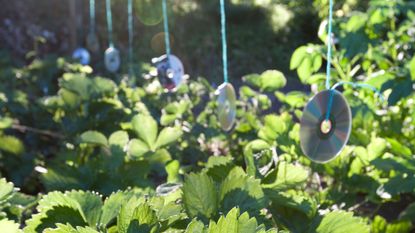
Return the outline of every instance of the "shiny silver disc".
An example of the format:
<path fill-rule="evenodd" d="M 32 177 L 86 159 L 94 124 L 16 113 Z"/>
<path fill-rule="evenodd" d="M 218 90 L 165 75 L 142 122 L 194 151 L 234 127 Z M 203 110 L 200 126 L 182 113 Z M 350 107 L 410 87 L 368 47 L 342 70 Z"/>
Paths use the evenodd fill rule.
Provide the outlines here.
<path fill-rule="evenodd" d="M 218 105 L 217 111 L 218 117 L 219 122 L 223 130 L 228 131 L 232 128 L 235 122 L 236 116 L 236 95 L 234 87 L 229 83 L 223 83 L 223 84 L 219 86 L 215 93 L 218 97 L 217 99 Z"/>
<path fill-rule="evenodd" d="M 77 61 L 81 64 L 84 65 L 88 65 L 90 62 L 90 55 L 88 51 L 84 48 L 78 48 L 73 52 L 72 57 L 73 59 Z"/>
<path fill-rule="evenodd" d="M 159 80 L 161 84 L 165 90 L 170 92 L 175 91 L 177 87 L 181 85 L 184 79 L 184 68 L 182 63 L 179 58 L 174 55 L 166 56 L 168 55 L 164 55 L 160 57 L 153 60 L 157 68 L 157 73 Z"/>
<path fill-rule="evenodd" d="M 120 55 L 119 50 L 113 47 L 109 47 L 105 52 L 105 66 L 107 70 L 114 73 L 115 72 L 119 69 L 120 65 Z"/>
<path fill-rule="evenodd" d="M 315 95 L 308 103 L 304 109 L 301 120 L 300 135 L 301 148 L 304 154 L 314 162 L 323 163 L 327 162 L 337 157 L 346 144 L 349 138 L 351 130 L 351 122 L 352 118 L 350 108 L 344 96 L 339 92 L 335 90 L 325 90 Z M 327 120 L 327 113 L 330 105 L 331 106 L 330 113 Z"/>

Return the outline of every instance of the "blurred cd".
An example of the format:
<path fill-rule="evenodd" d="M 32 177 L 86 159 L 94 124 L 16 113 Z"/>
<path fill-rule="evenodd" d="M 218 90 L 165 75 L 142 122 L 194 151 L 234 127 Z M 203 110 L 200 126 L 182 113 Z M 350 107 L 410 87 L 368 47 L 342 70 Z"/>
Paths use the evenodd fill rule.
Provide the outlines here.
<path fill-rule="evenodd" d="M 105 65 L 107 70 L 111 72 L 115 72 L 119 69 L 120 65 L 120 55 L 119 51 L 115 48 L 113 47 L 109 47 L 105 52 Z"/>
<path fill-rule="evenodd" d="M 300 136 L 301 148 L 304 154 L 308 156 L 313 162 L 324 163 L 330 161 L 339 154 L 346 144 L 349 138 L 351 130 L 351 110 L 346 100 L 341 93 L 335 90 L 325 90 L 317 94 L 309 101 L 304 110 L 301 120 Z M 327 121 L 327 113 L 329 104 L 331 106 L 330 113 Z"/>
<path fill-rule="evenodd" d="M 84 48 L 78 48 L 73 52 L 72 57 L 73 59 L 79 61 L 80 64 L 84 65 L 88 65 L 90 62 L 90 55 L 88 51 Z"/>
<path fill-rule="evenodd" d="M 228 131 L 233 127 L 235 121 L 236 115 L 236 94 L 232 84 L 228 83 L 223 83 L 223 84 L 219 86 L 215 93 L 218 97 L 217 102 L 218 100 L 218 109 L 217 107 L 218 119 L 220 124 L 223 130 Z"/>
<path fill-rule="evenodd" d="M 87 36 L 86 43 L 87 41 L 87 48 L 93 53 L 97 53 L 99 50 L 99 41 L 97 35 L 93 32 L 89 32 Z"/>
<path fill-rule="evenodd" d="M 155 63 L 157 68 L 157 72 L 159 79 L 160 82 L 164 89 L 170 92 L 175 91 L 179 85 L 183 82 L 184 76 L 184 70 L 182 62 L 176 56 L 172 55 L 171 54 L 168 58 L 167 55 L 164 55 L 158 58 L 154 59 L 153 58 L 153 63 Z"/>

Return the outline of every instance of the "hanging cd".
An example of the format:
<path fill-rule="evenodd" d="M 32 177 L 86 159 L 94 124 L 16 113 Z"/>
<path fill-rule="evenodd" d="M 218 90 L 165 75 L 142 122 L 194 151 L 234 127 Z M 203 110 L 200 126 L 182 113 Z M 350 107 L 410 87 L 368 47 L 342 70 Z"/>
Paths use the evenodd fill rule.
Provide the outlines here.
<path fill-rule="evenodd" d="M 183 82 L 184 76 L 184 70 L 183 65 L 179 58 L 178 58 L 174 55 L 164 55 L 158 58 L 154 59 L 153 60 L 154 65 L 155 64 L 157 68 L 157 72 L 159 79 L 160 82 L 164 89 L 170 92 L 175 91 L 179 85 Z"/>
<path fill-rule="evenodd" d="M 346 100 L 341 93 L 335 90 L 325 90 L 317 94 L 309 101 L 304 110 L 301 120 L 300 137 L 302 152 L 309 157 L 313 162 L 324 163 L 336 157 L 341 151 L 346 144 L 349 138 L 351 130 L 351 110 Z M 330 113 L 327 120 L 327 113 L 329 104 L 331 106 Z"/>
<path fill-rule="evenodd" d="M 87 48 L 93 53 L 97 53 L 99 50 L 99 41 L 97 35 L 93 32 L 89 32 L 87 36 L 86 43 L 87 41 Z"/>
<path fill-rule="evenodd" d="M 105 65 L 107 70 L 111 72 L 115 72 L 119 69 L 120 65 L 120 55 L 119 50 L 113 47 L 109 47 L 105 52 Z"/>
<path fill-rule="evenodd" d="M 218 118 L 220 124 L 223 130 L 228 131 L 233 127 L 235 121 L 236 115 L 236 95 L 235 90 L 232 85 L 233 84 L 227 83 L 223 83 L 223 84 L 219 86 L 215 93 L 218 97 L 217 102 L 218 100 L 218 106 L 217 110 Z"/>
<path fill-rule="evenodd" d="M 72 57 L 73 59 L 79 61 L 80 64 L 84 65 L 88 65 L 90 62 L 90 55 L 88 51 L 84 48 L 78 48 L 73 52 Z"/>

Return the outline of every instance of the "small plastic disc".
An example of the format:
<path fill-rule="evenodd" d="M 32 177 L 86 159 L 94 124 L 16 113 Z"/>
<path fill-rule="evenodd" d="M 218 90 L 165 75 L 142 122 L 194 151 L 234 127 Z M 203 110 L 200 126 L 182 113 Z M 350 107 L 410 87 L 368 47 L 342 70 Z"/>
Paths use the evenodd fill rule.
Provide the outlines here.
<path fill-rule="evenodd" d="M 90 62 L 90 56 L 89 51 L 84 48 L 78 48 L 73 52 L 72 57 L 73 59 L 79 61 L 80 64 L 84 65 L 88 65 Z"/>
<path fill-rule="evenodd" d="M 314 162 L 323 163 L 327 162 L 337 157 L 347 143 L 351 132 L 351 121 L 352 117 L 350 108 L 345 98 L 341 93 L 335 90 L 325 90 L 315 95 L 308 103 L 305 108 L 301 119 L 300 136 L 301 148 L 304 154 Z M 331 107 L 330 114 L 327 121 L 327 113 L 330 99 L 331 97 Z"/>
<path fill-rule="evenodd" d="M 87 44 L 87 48 L 93 53 L 97 53 L 99 50 L 99 41 L 97 35 L 93 32 L 89 32 L 86 39 Z"/>
<path fill-rule="evenodd" d="M 105 65 L 107 70 L 114 73 L 115 72 L 119 69 L 120 65 L 120 55 L 119 50 L 113 47 L 109 47 L 105 52 Z"/>
<path fill-rule="evenodd" d="M 217 102 L 218 100 L 218 106 L 217 110 L 218 118 L 220 124 L 223 130 L 228 131 L 232 128 L 235 122 L 236 114 L 236 95 L 234 87 L 229 83 L 223 83 L 223 84 L 219 86 L 215 93 L 218 97 Z"/>
<path fill-rule="evenodd" d="M 153 58 L 153 63 L 155 63 L 157 68 L 157 73 L 161 84 L 166 91 L 172 92 L 176 90 L 179 85 L 183 83 L 184 77 L 184 70 L 183 65 L 179 58 L 178 58 L 174 55 L 170 55 L 168 59 L 167 55 L 164 55 L 158 58 L 154 59 Z"/>

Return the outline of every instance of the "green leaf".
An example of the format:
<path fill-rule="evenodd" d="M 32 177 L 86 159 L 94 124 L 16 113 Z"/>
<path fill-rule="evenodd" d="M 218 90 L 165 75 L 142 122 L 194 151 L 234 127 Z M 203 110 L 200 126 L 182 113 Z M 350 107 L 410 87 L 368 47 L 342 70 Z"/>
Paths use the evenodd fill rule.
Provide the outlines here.
<path fill-rule="evenodd" d="M 41 176 L 42 183 L 43 183 L 48 191 L 55 190 L 81 189 L 87 189 L 92 184 L 91 179 L 85 179 L 84 173 L 80 173 L 78 169 L 71 166 L 63 166 L 52 166 L 47 169 L 47 173 L 43 173 Z"/>
<path fill-rule="evenodd" d="M 221 204 L 221 210 L 224 212 L 230 211 L 233 207 L 238 206 L 241 211 L 247 211 L 254 214 L 258 214 L 259 210 L 265 207 L 265 198 L 260 183 L 260 181 L 251 177 L 246 175 L 242 168 L 236 166 L 229 174 L 226 178 L 222 183 L 220 187 L 219 200 Z"/>
<path fill-rule="evenodd" d="M 261 75 L 261 91 L 275 91 L 285 86 L 287 82 L 287 81 L 283 73 L 279 71 L 275 70 L 270 70 L 263 72 Z"/>
<path fill-rule="evenodd" d="M 206 173 L 216 181 L 222 181 L 227 176 L 230 171 L 234 166 L 233 161 L 231 157 L 219 156 L 210 156 L 207 163 L 205 166 L 205 169 Z"/>
<path fill-rule="evenodd" d="M 104 202 L 102 209 L 102 214 L 99 222 L 105 226 L 109 224 L 112 220 L 116 218 L 123 204 L 128 202 L 128 201 L 132 196 L 132 192 L 127 191 L 123 192 L 124 191 L 118 191 L 118 192 L 111 194 Z"/>
<path fill-rule="evenodd" d="M 415 220 L 415 202 L 406 207 L 406 209 L 402 212 L 400 213 L 399 218 L 401 220 L 407 220 L 411 221 Z"/>
<path fill-rule="evenodd" d="M 353 213 L 349 212 L 340 211 L 336 211 L 327 214 L 323 218 L 316 230 L 316 233 L 347 233 L 354 232 L 365 233 L 369 233 L 370 229 L 366 222 L 361 218 L 353 216 Z"/>
<path fill-rule="evenodd" d="M 5 181 L 7 180 L 3 178 L 1 179 L 0 180 L 0 204 L 1 204 L 10 198 L 11 198 L 14 192 L 14 187 L 13 183 Z"/>
<path fill-rule="evenodd" d="M 109 95 L 116 92 L 113 91 L 117 88 L 115 82 L 107 78 L 95 77 L 94 79 L 93 77 L 91 84 L 95 95 L 103 96 L 105 95 Z"/>
<path fill-rule="evenodd" d="M 12 118 L 4 117 L 0 117 L 0 129 L 5 129 L 10 128 L 13 124 L 13 120 Z"/>
<path fill-rule="evenodd" d="M 132 217 L 128 230 L 128 232 L 135 233 L 145 233 L 154 232 L 157 228 L 156 224 L 158 223 L 158 219 L 156 213 L 151 207 L 148 203 L 143 203 L 138 206 L 135 210 Z"/>
<path fill-rule="evenodd" d="M 69 91 L 76 93 L 84 100 L 88 100 L 91 96 L 93 93 L 93 89 L 91 80 L 87 79 L 84 75 L 80 74 L 65 73 L 59 83 L 61 87 Z"/>
<path fill-rule="evenodd" d="M 143 140 L 148 146 L 150 149 L 154 150 L 156 147 L 155 143 L 157 138 L 158 130 L 157 122 L 150 116 L 148 115 L 140 114 L 135 116 L 132 120 L 132 125 L 133 129 L 139 138 Z"/>
<path fill-rule="evenodd" d="M 50 228 L 45 230 L 44 233 L 97 233 L 99 232 L 94 229 L 89 227 L 79 227 L 79 226 L 75 228 L 73 227 L 69 224 L 63 225 L 65 224 L 56 224 L 57 228 L 52 229 Z"/>
<path fill-rule="evenodd" d="M 190 222 L 185 231 L 185 233 L 204 233 L 204 229 L 205 227 L 203 223 L 195 218 Z"/>
<path fill-rule="evenodd" d="M 396 221 L 389 223 L 382 217 L 380 216 L 375 216 L 372 223 L 371 228 L 371 233 L 399 233 L 408 232 L 412 229 L 412 225 L 410 221 Z"/>
<path fill-rule="evenodd" d="M 183 133 L 181 129 L 177 127 L 173 128 L 174 127 L 165 127 L 160 133 L 157 139 L 156 144 L 156 148 L 159 148 L 167 145 L 172 143 L 176 141 L 181 137 Z"/>
<path fill-rule="evenodd" d="M 244 213 L 241 215 L 239 215 L 240 212 L 238 208 L 234 208 L 228 212 L 226 216 L 221 216 L 216 224 L 213 220 L 209 226 L 208 232 L 211 233 L 251 233 L 260 232 L 261 229 L 258 226 L 257 222 L 255 218 L 250 218 L 248 213 Z"/>
<path fill-rule="evenodd" d="M 413 193 L 415 190 L 415 176 L 412 174 L 401 174 L 403 175 L 398 175 L 392 178 L 387 182 L 384 185 L 384 189 L 385 191 L 393 196 L 398 195 L 404 193 Z"/>
<path fill-rule="evenodd" d="M 271 147 L 266 141 L 260 140 L 256 140 L 252 141 L 245 146 L 244 151 L 244 155 L 245 163 L 247 168 L 246 168 L 248 175 L 256 177 L 260 177 L 262 175 L 259 173 L 258 162 L 256 158 L 254 158 L 254 152 L 257 151 L 269 150 Z"/>
<path fill-rule="evenodd" d="M 278 208 L 283 208 L 281 207 L 293 209 L 300 212 L 309 218 L 313 218 L 316 213 L 317 209 L 317 203 L 310 197 L 305 193 L 292 191 L 286 192 L 276 192 L 273 190 L 269 189 L 265 191 L 265 192 L 272 202 L 274 207 L 278 205 Z M 284 212 L 280 211 L 281 215 Z"/>
<path fill-rule="evenodd" d="M 97 131 L 86 131 L 88 132 L 84 132 L 80 137 L 80 143 L 94 144 L 97 145 L 104 146 L 108 146 L 108 142 L 106 137 L 101 133 Z"/>
<path fill-rule="evenodd" d="M 307 54 L 307 48 L 306 46 L 302 46 L 298 48 L 294 51 L 294 52 L 291 58 L 290 65 L 290 69 L 293 70 L 299 67 L 303 61 Z"/>
<path fill-rule="evenodd" d="M 68 206 L 54 206 L 43 213 L 36 215 L 26 222 L 27 224 L 26 228 L 23 231 L 29 233 L 34 232 L 41 232 L 48 228 L 54 228 L 57 223 L 62 223 L 69 224 L 73 226 L 86 226 L 87 224 L 81 214 L 78 210 Z"/>
<path fill-rule="evenodd" d="M 381 138 L 374 138 L 376 139 L 372 139 L 371 143 L 369 144 L 367 150 L 369 158 L 362 158 L 368 161 L 372 161 L 372 160 L 377 158 L 383 155 L 384 154 L 387 147 L 386 140 L 385 140 Z"/>
<path fill-rule="evenodd" d="M 38 214 L 33 215 L 32 218 L 26 221 L 26 226 L 24 230 L 26 232 L 40 232 L 48 228 L 54 228 L 57 223 L 68 223 L 74 226 L 87 226 L 87 218 L 82 209 L 81 205 L 73 198 L 67 195 L 71 193 L 51 192 L 41 198 L 37 207 Z M 87 211 L 89 206 L 90 205 L 86 204 L 82 207 Z M 88 217 L 92 216 L 90 211 L 88 211 Z"/>
<path fill-rule="evenodd" d="M 166 171 L 168 175 L 167 180 L 168 183 L 172 183 L 179 182 L 180 180 L 179 174 L 180 166 L 180 162 L 177 160 L 173 160 L 169 162 L 168 162 L 165 167 Z"/>
<path fill-rule="evenodd" d="M 128 142 L 129 141 L 129 137 L 127 132 L 123 131 L 118 131 L 111 134 L 111 136 L 109 138 L 109 144 L 112 146 L 119 146 L 120 148 L 124 148 Z"/>
<path fill-rule="evenodd" d="M 70 191 L 72 192 L 67 192 L 66 195 L 72 198 L 78 202 L 82 211 L 83 214 L 89 226 L 94 227 L 98 224 L 101 214 L 101 209 L 103 205 L 101 198 L 98 194 L 90 192 L 78 191 Z"/>
<path fill-rule="evenodd" d="M 410 74 L 413 81 L 414 79 L 415 81 L 415 57 L 413 57 L 409 63 Z"/>
<path fill-rule="evenodd" d="M 138 139 L 133 139 L 129 142 L 128 147 L 128 151 L 131 156 L 136 157 L 141 157 L 146 153 L 150 151 L 147 144 L 144 142 Z"/>
<path fill-rule="evenodd" d="M 0 135 L 0 150 L 16 155 L 19 155 L 25 152 L 25 148 L 22 142 L 17 138 L 13 136 Z"/>
<path fill-rule="evenodd" d="M 195 174 L 191 173 L 190 175 L 186 176 L 184 184 L 182 189 L 183 193 L 183 201 L 187 214 L 191 217 L 199 217 L 205 220 L 209 219 L 216 215 L 218 206 L 218 202 L 217 198 L 216 187 L 212 179 L 204 173 Z"/>
<path fill-rule="evenodd" d="M 126 202 L 127 203 L 121 203 L 123 204 L 119 212 L 117 219 L 117 229 L 119 233 L 126 233 L 128 232 L 131 221 L 134 215 L 135 210 L 138 205 L 142 203 L 143 200 L 135 198 L 131 198 L 131 199 Z"/>
<path fill-rule="evenodd" d="M 406 146 L 402 144 L 398 141 L 396 139 L 390 138 L 385 139 L 389 142 L 391 149 L 391 151 L 397 155 L 401 155 L 404 156 L 409 157 L 413 154 L 412 153 L 411 149 Z"/>
<path fill-rule="evenodd" d="M 2 232 L 7 233 L 18 233 L 22 232 L 19 228 L 19 224 L 7 219 L 4 219 L 0 220 L 0 228 Z"/>
<path fill-rule="evenodd" d="M 284 74 L 279 71 L 275 70 L 270 70 L 263 72 L 261 75 L 255 74 L 244 76 L 244 81 L 258 88 L 262 91 L 275 91 L 285 86 L 287 81 L 284 75 Z"/>
<path fill-rule="evenodd" d="M 285 162 L 281 162 L 278 166 L 278 170 L 274 170 L 274 171 L 269 173 L 263 181 L 263 187 L 275 190 L 285 190 L 293 188 L 300 187 L 307 180 L 309 176 L 309 172 L 305 168 L 300 165 L 289 164 Z"/>

